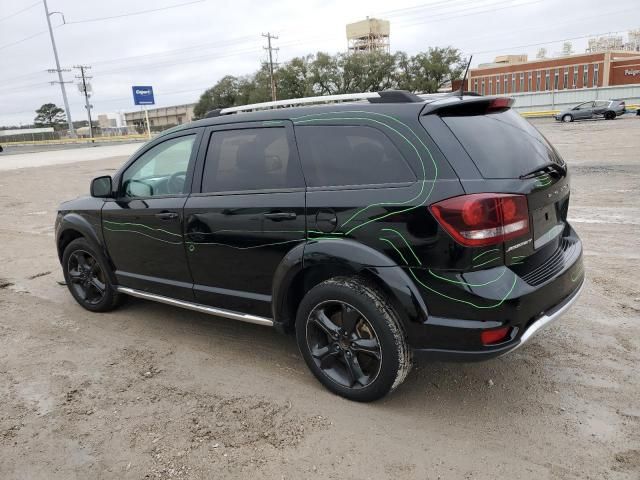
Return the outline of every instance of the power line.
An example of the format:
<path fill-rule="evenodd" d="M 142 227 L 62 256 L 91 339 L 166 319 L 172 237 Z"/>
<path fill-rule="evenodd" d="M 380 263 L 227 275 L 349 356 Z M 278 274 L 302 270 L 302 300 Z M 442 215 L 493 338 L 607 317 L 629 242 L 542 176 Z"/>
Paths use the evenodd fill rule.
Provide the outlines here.
<path fill-rule="evenodd" d="M 48 31 L 44 30 L 27 37 L 25 37 L 17 41 L 2 45 L 0 45 L 0 50 L 16 45 L 36 37 L 44 34 Z"/>
<path fill-rule="evenodd" d="M 611 30 L 604 32 L 585 35 L 566 38 L 558 39 L 535 43 L 521 45 L 511 46 L 507 49 L 514 49 L 546 45 L 553 43 L 557 43 L 566 41 L 575 40 L 599 36 L 604 35 L 608 35 L 616 33 L 619 33 L 631 30 L 633 27 L 623 29 L 613 32 Z M 499 49 L 479 51 L 475 52 L 471 52 L 475 55 L 479 54 L 492 53 L 507 50 L 504 48 Z"/>
<path fill-rule="evenodd" d="M 10 87 L 0 87 L 0 94 L 5 94 L 8 92 L 20 91 L 21 90 L 30 89 L 33 87 L 41 86 L 50 85 L 50 82 L 38 82 L 29 84 L 25 85 L 22 85 Z"/>
<path fill-rule="evenodd" d="M 273 39 L 278 39 L 278 37 L 273 35 L 269 32 L 266 34 L 262 34 L 262 38 L 263 37 L 267 38 L 267 47 L 262 47 L 268 51 L 268 59 L 269 57 L 268 65 L 270 78 L 271 90 L 272 101 L 276 101 L 277 99 L 275 78 L 274 77 L 274 72 L 273 51 L 280 50 L 277 48 L 273 48 L 271 41 Z"/>
<path fill-rule="evenodd" d="M 46 69 L 41 69 L 43 70 L 40 70 L 29 73 L 3 79 L 0 79 L 0 80 L 3 84 L 10 83 L 15 80 L 18 80 L 34 76 L 43 75 L 46 73 Z"/>
<path fill-rule="evenodd" d="M 103 17 L 98 17 L 81 20 L 66 22 L 67 25 L 79 24 L 84 23 L 95 22 L 114 19 L 133 16 L 176 8 L 182 7 L 207 1 L 208 0 L 193 0 L 195 1 L 186 2 L 158 8 L 139 11 L 116 15 Z"/>
<path fill-rule="evenodd" d="M 473 8 L 484 8 L 492 6 L 491 0 L 487 3 L 478 2 L 477 0 L 468 0 L 455 3 L 443 1 L 419 6 L 418 8 L 414 7 L 416 11 L 404 13 L 390 13 L 383 16 L 392 18 L 397 17 L 401 18 L 404 17 L 410 17 L 421 18 L 424 14 L 425 9 L 428 17 L 429 17 L 435 14 L 446 14 L 455 13 L 469 8 L 472 4 Z M 504 0 L 496 2 L 499 3 L 504 3 Z M 510 2 L 514 0 L 506 0 Z"/>
<path fill-rule="evenodd" d="M 254 35 L 248 35 L 250 36 L 239 37 L 220 42 L 209 42 L 187 46 L 176 49 L 172 49 L 163 51 L 124 57 L 118 57 L 92 62 L 95 64 L 117 63 L 143 59 L 150 57 L 162 57 L 175 55 L 187 51 L 192 51 L 197 48 L 200 52 L 205 47 L 210 46 L 207 48 L 216 49 L 226 47 L 236 44 L 248 43 L 247 40 L 251 40 L 255 42 L 256 40 Z"/>
<path fill-rule="evenodd" d="M 511 0 L 497 2 L 489 5 L 479 5 L 457 11 L 443 12 L 433 15 L 427 15 L 420 20 L 401 22 L 398 25 L 406 27 L 420 25 L 436 20 L 439 22 L 446 20 L 457 19 L 481 14 L 488 13 L 493 13 L 497 11 L 524 6 L 541 3 L 547 0 L 532 0 L 524 3 L 514 4 L 509 4 L 498 7 L 497 6 L 508 2 Z M 488 6 L 492 8 L 478 10 L 476 9 L 488 7 Z"/>
<path fill-rule="evenodd" d="M 40 4 L 40 0 L 14 13 L 4 17 L 0 18 L 0 22 L 1 22 L 8 19 L 20 14 Z"/>
<path fill-rule="evenodd" d="M 555 23 L 551 26 L 547 23 L 540 25 L 532 25 L 514 30 L 495 32 L 491 32 L 479 35 L 475 35 L 470 37 L 466 37 L 464 41 L 480 39 L 494 39 L 498 37 L 504 38 L 511 34 L 520 34 L 525 31 L 538 31 L 543 32 L 551 30 L 551 27 L 555 28 L 567 25 L 575 25 L 575 24 L 583 21 L 615 15 L 639 10 L 640 7 L 635 7 L 626 9 L 603 12 L 599 14 L 573 18 L 567 21 Z"/>
<path fill-rule="evenodd" d="M 167 66 L 173 66 L 182 64 L 198 62 L 202 60 L 207 60 L 223 58 L 240 55 L 247 53 L 257 52 L 257 47 L 229 52 L 221 55 L 202 55 L 179 60 L 166 61 L 136 65 L 136 68 L 140 68 L 145 70 L 160 68 Z M 123 67 L 119 67 L 111 70 L 107 70 L 96 72 L 104 76 L 130 71 L 133 67 L 127 66 Z"/>

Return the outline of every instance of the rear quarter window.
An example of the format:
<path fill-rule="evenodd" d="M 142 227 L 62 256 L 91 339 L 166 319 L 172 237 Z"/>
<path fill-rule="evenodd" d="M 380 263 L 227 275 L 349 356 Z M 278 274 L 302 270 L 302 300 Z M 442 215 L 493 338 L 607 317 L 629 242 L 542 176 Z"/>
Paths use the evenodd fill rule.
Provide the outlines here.
<path fill-rule="evenodd" d="M 296 137 L 299 148 L 304 174 L 309 187 L 341 186 L 412 182 L 416 180 L 415 175 L 398 149 L 385 134 L 375 128 L 364 126 L 297 126 Z"/>

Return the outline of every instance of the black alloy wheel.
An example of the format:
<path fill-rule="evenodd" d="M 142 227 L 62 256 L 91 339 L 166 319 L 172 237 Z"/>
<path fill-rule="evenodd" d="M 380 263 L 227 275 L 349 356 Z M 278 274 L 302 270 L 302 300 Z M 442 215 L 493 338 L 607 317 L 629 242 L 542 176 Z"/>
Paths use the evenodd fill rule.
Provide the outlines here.
<path fill-rule="evenodd" d="M 315 377 L 328 389 L 334 393 L 351 400 L 367 402 L 379 399 L 396 389 L 404 380 L 410 371 L 412 363 L 412 353 L 407 343 L 401 319 L 387 296 L 375 285 L 360 277 L 341 277 L 337 276 L 324 281 L 311 288 L 304 296 L 298 308 L 295 327 L 298 346 L 305 362 Z"/>
<path fill-rule="evenodd" d="M 68 289 L 74 298 L 80 305 L 88 310 L 96 312 L 104 312 L 116 308 L 122 301 L 124 296 L 118 293 L 113 285 L 109 275 L 109 263 L 85 238 L 77 238 L 68 244 L 64 251 L 62 261 L 63 271 Z"/>
<path fill-rule="evenodd" d="M 89 305 L 98 305 L 104 298 L 106 294 L 106 282 L 105 275 L 96 259 L 88 252 L 81 250 L 75 250 L 69 257 L 67 267 L 69 278 L 71 283 L 70 286 L 75 292 L 77 297 Z"/>
<path fill-rule="evenodd" d="M 354 389 L 362 388 L 371 384 L 377 377 L 380 371 L 382 363 L 382 353 L 379 340 L 373 327 L 363 314 L 352 306 L 343 301 L 324 301 L 315 307 L 309 316 L 306 335 L 307 344 L 316 365 L 331 380 L 341 386 Z"/>

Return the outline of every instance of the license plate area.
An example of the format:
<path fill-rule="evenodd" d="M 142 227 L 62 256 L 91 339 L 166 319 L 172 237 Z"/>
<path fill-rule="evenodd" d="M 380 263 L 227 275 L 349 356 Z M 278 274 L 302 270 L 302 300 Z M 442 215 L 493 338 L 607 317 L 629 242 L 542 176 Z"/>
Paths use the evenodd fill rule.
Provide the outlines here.
<path fill-rule="evenodd" d="M 558 203 L 553 203 L 537 209 L 532 212 L 533 229 L 534 239 L 534 249 L 537 249 L 543 246 L 558 236 L 564 230 L 564 224 L 560 219 L 558 213 Z"/>

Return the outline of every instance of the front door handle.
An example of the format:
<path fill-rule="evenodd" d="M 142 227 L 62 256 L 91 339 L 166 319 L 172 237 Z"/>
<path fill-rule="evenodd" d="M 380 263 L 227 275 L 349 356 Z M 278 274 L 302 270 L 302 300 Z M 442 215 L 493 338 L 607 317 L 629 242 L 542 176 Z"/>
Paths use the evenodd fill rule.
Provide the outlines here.
<path fill-rule="evenodd" d="M 296 213 L 292 212 L 270 212 L 272 213 L 267 213 L 263 214 L 264 217 L 269 219 L 276 220 L 285 220 L 294 219 L 297 217 Z"/>
<path fill-rule="evenodd" d="M 155 214 L 156 217 L 162 220 L 173 220 L 178 218 L 178 213 L 165 211 L 166 212 L 162 212 Z"/>

